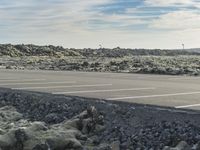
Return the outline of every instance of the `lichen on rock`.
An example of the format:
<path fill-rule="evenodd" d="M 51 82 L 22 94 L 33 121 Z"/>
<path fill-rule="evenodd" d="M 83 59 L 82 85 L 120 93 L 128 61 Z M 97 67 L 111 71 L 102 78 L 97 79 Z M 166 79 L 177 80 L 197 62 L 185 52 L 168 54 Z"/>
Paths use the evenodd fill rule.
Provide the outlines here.
<path fill-rule="evenodd" d="M 69 120 L 66 120 L 58 124 L 48 125 L 43 122 L 35 122 L 37 121 L 32 122 L 24 119 L 23 118 L 22 114 L 18 113 L 14 107 L 10 106 L 7 106 L 0 108 L 0 125 L 1 129 L 0 138 L 0 148 L 3 150 L 62 150 L 66 150 L 70 149 L 77 150 L 82 150 L 85 146 L 85 148 L 92 145 L 89 141 L 87 135 L 92 132 L 96 132 L 99 125 L 103 128 L 102 119 L 103 118 L 97 111 L 94 107 L 91 107 L 82 113 Z"/>

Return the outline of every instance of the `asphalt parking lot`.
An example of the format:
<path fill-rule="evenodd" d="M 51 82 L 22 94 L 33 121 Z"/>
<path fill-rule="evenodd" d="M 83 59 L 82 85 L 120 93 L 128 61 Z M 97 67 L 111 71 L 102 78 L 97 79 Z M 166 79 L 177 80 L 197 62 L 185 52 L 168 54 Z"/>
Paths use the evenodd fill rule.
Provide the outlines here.
<path fill-rule="evenodd" d="M 34 91 L 45 92 L 56 94 L 74 95 L 77 96 L 97 98 L 109 100 L 124 101 L 136 103 L 159 105 L 160 106 L 167 106 L 179 108 L 194 109 L 200 110 L 200 77 L 179 76 L 157 75 L 138 74 L 118 73 L 108 73 L 86 72 L 60 71 L 17 70 L 8 70 L 0 69 L 0 87 L 4 87 L 13 89 Z"/>

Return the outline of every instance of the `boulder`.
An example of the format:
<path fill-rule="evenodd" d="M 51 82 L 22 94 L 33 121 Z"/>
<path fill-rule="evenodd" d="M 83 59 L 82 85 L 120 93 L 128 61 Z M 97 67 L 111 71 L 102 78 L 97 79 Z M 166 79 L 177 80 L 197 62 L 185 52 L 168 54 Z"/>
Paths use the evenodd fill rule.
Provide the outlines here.
<path fill-rule="evenodd" d="M 164 150 L 191 150 L 191 147 L 186 143 L 188 142 L 182 141 L 181 142 L 180 141 L 176 147 L 172 147 L 166 146 L 162 149 Z"/>
<path fill-rule="evenodd" d="M 3 150 L 50 150 L 48 149 L 55 150 L 67 150 L 71 149 L 76 150 L 82 150 L 84 147 L 84 143 L 91 145 L 93 144 L 98 145 L 100 142 L 96 136 L 96 142 L 93 138 L 93 142 L 87 137 L 89 133 L 95 132 L 97 128 L 101 128 L 98 126 L 102 126 L 102 118 L 94 107 L 90 107 L 85 111 L 80 114 L 69 120 L 66 120 L 58 124 L 48 125 L 43 122 L 39 122 L 35 121 L 33 122 L 22 119 L 22 115 L 16 111 L 15 107 L 7 106 L 0 108 L 0 124 L 2 128 L 2 134 L 0 134 L 0 148 Z M 106 146 L 100 145 L 101 150 L 107 150 Z M 100 129 L 97 130 L 100 131 Z"/>

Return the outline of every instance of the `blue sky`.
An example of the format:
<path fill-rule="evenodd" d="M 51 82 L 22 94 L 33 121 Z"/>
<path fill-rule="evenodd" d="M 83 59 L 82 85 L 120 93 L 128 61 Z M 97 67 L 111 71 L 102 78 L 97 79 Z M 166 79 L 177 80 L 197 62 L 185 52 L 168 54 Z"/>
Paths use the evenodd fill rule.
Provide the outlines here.
<path fill-rule="evenodd" d="M 57 45 L 61 45 L 65 47 L 82 48 L 98 48 L 99 44 L 110 48 L 118 46 L 128 48 L 181 48 L 181 44 L 184 43 L 187 48 L 200 47 L 200 43 L 198 39 L 200 32 L 200 0 L 118 0 L 16 0 L 0 0 L 0 43 L 11 43 L 15 44 L 20 43 L 30 43 L 42 45 L 46 45 L 50 44 Z"/>

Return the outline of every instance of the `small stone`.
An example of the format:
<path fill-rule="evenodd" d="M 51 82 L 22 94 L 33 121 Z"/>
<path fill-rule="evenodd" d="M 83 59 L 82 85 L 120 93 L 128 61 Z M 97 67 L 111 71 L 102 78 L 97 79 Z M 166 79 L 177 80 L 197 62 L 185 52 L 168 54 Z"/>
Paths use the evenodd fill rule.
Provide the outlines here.
<path fill-rule="evenodd" d="M 93 150 L 112 150 L 110 146 L 107 144 L 102 144 L 98 146 L 99 147 Z"/>
<path fill-rule="evenodd" d="M 54 113 L 51 113 L 47 115 L 48 116 L 45 116 L 44 120 L 46 121 L 44 122 L 51 123 L 55 123 L 59 122 L 59 119 L 58 114 Z"/>
<path fill-rule="evenodd" d="M 166 146 L 162 149 L 165 150 L 170 150 L 170 147 L 168 146 Z"/>
<path fill-rule="evenodd" d="M 176 146 L 176 149 L 179 150 L 191 150 L 190 146 L 186 143 L 188 142 L 182 141 Z"/>
<path fill-rule="evenodd" d="M 97 133 L 102 132 L 105 128 L 105 126 L 99 125 L 98 124 L 95 126 L 95 130 Z"/>
<path fill-rule="evenodd" d="M 17 142 L 22 143 L 28 139 L 28 138 L 24 130 L 23 129 L 19 129 L 15 131 L 15 137 Z"/>
<path fill-rule="evenodd" d="M 112 150 L 120 150 L 120 142 L 118 141 L 114 141 L 111 145 Z"/>
<path fill-rule="evenodd" d="M 200 142 L 199 142 L 195 144 L 193 149 L 200 150 Z"/>
<path fill-rule="evenodd" d="M 94 136 L 89 139 L 91 139 L 93 144 L 97 145 L 101 142 L 100 141 L 98 136 Z"/>
<path fill-rule="evenodd" d="M 39 144 L 35 146 L 32 150 L 49 150 L 49 146 L 46 144 Z"/>

